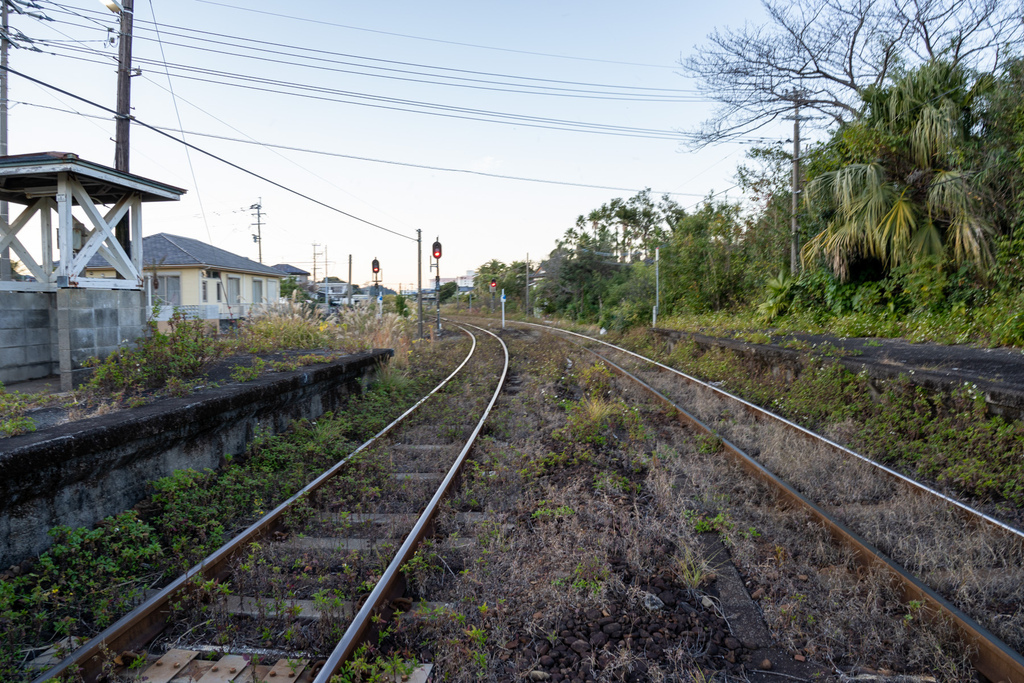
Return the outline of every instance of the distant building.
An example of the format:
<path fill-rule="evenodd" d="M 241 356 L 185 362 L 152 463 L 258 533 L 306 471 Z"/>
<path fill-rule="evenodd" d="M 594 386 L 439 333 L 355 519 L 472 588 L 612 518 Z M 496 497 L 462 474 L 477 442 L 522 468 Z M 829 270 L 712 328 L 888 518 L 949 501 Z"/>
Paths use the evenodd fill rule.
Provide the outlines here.
<path fill-rule="evenodd" d="M 294 277 L 297 284 L 308 284 L 310 273 L 300 268 L 288 264 L 282 263 L 270 267 L 283 273 L 288 277 Z"/>
<path fill-rule="evenodd" d="M 467 291 L 475 286 L 474 285 L 477 272 L 473 270 L 468 270 L 465 275 L 456 279 L 460 291 Z"/>
<path fill-rule="evenodd" d="M 143 238 L 143 269 L 148 306 L 163 304 L 157 320 L 166 321 L 176 307 L 199 319 L 215 321 L 248 317 L 251 306 L 278 302 L 281 281 L 285 276 L 281 271 L 194 239 L 165 233 L 159 233 Z M 88 277 L 114 278 L 114 270 L 100 258 L 94 257 L 86 267 Z"/>

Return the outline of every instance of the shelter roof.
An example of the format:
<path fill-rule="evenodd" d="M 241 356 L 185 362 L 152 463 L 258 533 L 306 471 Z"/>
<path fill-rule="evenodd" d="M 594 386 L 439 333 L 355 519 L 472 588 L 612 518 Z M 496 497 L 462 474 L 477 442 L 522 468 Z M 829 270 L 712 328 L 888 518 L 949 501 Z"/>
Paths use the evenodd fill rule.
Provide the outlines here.
<path fill-rule="evenodd" d="M 29 205 L 39 197 L 54 196 L 57 191 L 58 173 L 73 173 L 95 203 L 102 204 L 113 204 L 130 192 L 138 192 L 143 202 L 178 200 L 187 190 L 81 159 L 76 154 L 61 152 L 43 152 L 29 154 L 5 156 L 0 157 L 0 200 Z"/>

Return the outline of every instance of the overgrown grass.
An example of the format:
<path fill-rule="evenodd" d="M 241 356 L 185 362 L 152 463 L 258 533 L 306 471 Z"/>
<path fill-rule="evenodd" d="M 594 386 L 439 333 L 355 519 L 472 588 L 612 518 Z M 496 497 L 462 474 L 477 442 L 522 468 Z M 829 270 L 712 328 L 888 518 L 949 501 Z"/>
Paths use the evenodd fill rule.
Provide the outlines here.
<path fill-rule="evenodd" d="M 35 431 L 35 423 L 33 419 L 24 414 L 39 397 L 18 392 L 10 392 L 0 383 L 0 438 L 14 436 Z"/>
<path fill-rule="evenodd" d="M 0 577 L 0 628 L 6 636 L 0 643 L 0 681 L 25 681 L 24 662 L 37 654 L 30 648 L 43 647 L 65 636 L 90 637 L 139 602 L 143 590 L 168 580 L 199 560 L 296 491 L 390 421 L 450 371 L 450 359 L 423 346 L 416 376 L 401 379 L 393 369 L 385 373 L 387 379 L 349 402 L 344 412 L 294 424 L 289 434 L 258 436 L 244 456 L 231 460 L 220 471 L 181 470 L 154 483 L 154 495 L 134 510 L 108 519 L 93 529 L 55 528 L 53 547 L 29 568 Z"/>
<path fill-rule="evenodd" d="M 914 385 L 905 377 L 887 384 L 883 394 L 875 399 L 866 376 L 851 374 L 840 365 L 828 362 L 808 367 L 790 384 L 772 376 L 765 368 L 746 362 L 728 350 L 702 350 L 694 343 L 678 343 L 668 359 L 673 366 L 705 379 L 722 383 L 727 390 L 819 432 L 838 428 L 852 448 L 918 477 L 942 483 L 962 493 L 985 500 L 1005 500 L 1018 507 L 1024 505 L 1024 423 L 986 415 L 984 399 L 971 384 L 949 393 L 935 394 Z M 646 337 L 647 333 L 637 333 L 629 338 Z"/>
<path fill-rule="evenodd" d="M 1008 295 L 994 295 L 982 304 L 944 308 L 921 307 L 905 312 L 872 309 L 861 311 L 840 307 L 838 312 L 822 308 L 794 310 L 775 318 L 769 323 L 753 308 L 702 314 L 682 314 L 659 318 L 659 327 L 730 337 L 752 332 L 770 333 L 777 335 L 796 333 L 829 334 L 841 337 L 866 337 L 901 338 L 915 343 L 928 342 L 943 344 L 977 344 L 989 347 L 1024 347 L 1024 297 Z"/>

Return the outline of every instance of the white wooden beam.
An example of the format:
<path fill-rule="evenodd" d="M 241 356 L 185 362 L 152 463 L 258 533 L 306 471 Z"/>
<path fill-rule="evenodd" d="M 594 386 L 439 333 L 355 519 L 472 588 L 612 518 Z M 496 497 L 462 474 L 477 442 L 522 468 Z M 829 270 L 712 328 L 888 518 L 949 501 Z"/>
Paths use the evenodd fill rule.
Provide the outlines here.
<path fill-rule="evenodd" d="M 72 192 L 67 171 L 58 174 L 58 189 L 55 199 L 57 204 L 58 224 L 57 232 L 58 236 L 59 264 L 56 272 L 58 278 L 65 278 L 64 286 L 69 286 L 69 280 L 71 276 L 71 265 L 73 257 L 72 238 L 73 227 L 72 214 Z"/>

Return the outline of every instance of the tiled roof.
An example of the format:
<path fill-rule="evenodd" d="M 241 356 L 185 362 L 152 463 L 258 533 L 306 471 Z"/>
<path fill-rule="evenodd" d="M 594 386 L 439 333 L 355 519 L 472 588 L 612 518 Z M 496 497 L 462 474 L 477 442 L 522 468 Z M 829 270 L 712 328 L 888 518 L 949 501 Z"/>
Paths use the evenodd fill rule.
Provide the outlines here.
<path fill-rule="evenodd" d="M 284 263 L 272 265 L 272 268 L 288 275 L 310 275 L 309 272 L 297 267 Z"/>
<path fill-rule="evenodd" d="M 281 277 L 282 271 L 194 239 L 165 233 L 159 233 L 143 238 L 143 258 L 145 267 L 198 266 Z M 96 269 L 112 267 L 101 256 L 95 255 L 86 267 Z"/>

